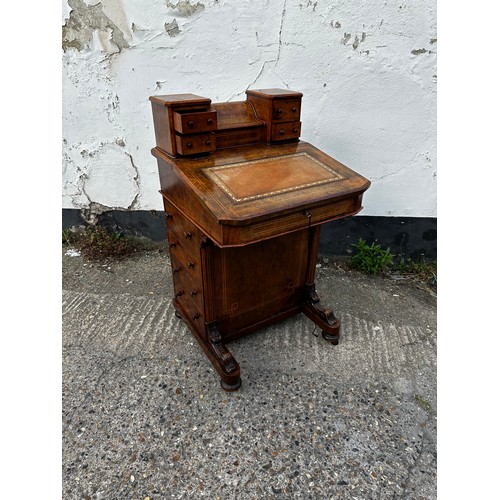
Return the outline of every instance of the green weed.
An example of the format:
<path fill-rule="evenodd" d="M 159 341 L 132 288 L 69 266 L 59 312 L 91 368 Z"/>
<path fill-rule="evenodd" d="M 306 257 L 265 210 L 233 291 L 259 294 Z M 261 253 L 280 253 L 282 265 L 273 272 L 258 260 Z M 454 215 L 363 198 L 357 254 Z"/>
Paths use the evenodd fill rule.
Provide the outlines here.
<path fill-rule="evenodd" d="M 437 285 L 437 265 L 436 261 L 426 261 L 424 260 L 414 261 L 410 259 L 402 259 L 401 257 L 399 263 L 395 264 L 393 268 L 394 271 L 404 276 L 413 276 L 431 285 Z"/>
<path fill-rule="evenodd" d="M 80 251 L 85 258 L 96 261 L 102 260 L 121 259 L 132 255 L 146 249 L 146 245 L 138 238 L 125 236 L 120 233 L 111 231 L 98 225 L 72 230 L 63 230 L 63 243 L 74 247 Z"/>
<path fill-rule="evenodd" d="M 391 253 L 389 248 L 385 250 L 379 245 L 373 242 L 370 246 L 361 238 L 359 238 L 357 243 L 352 245 L 357 249 L 357 253 L 351 258 L 351 264 L 354 268 L 370 274 L 378 274 L 388 270 L 393 263 L 394 254 Z"/>

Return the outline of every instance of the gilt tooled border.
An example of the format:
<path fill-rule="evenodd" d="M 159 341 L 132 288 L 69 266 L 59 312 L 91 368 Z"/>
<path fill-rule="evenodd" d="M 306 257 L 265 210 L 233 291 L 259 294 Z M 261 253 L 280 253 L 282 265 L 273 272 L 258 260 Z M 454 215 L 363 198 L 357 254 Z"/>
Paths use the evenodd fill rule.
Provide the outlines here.
<path fill-rule="evenodd" d="M 255 160 L 239 162 L 204 169 L 204 173 L 211 179 L 234 201 L 238 203 L 254 200 L 266 197 L 273 196 L 306 188 L 338 181 L 345 179 L 340 173 L 305 152 L 294 154 Z M 236 167 L 242 165 L 246 166 L 255 163 L 262 163 L 274 161 L 280 159 L 300 157 L 301 155 L 313 161 L 332 174 L 335 178 L 325 179 L 308 183 L 250 196 L 241 198 L 236 197 L 217 174 L 216 171 Z"/>

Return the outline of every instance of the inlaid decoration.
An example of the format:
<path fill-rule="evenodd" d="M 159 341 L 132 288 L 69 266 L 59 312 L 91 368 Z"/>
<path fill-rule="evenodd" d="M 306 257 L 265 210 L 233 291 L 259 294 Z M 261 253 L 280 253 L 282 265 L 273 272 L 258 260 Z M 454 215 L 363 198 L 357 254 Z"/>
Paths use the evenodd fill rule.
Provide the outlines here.
<path fill-rule="evenodd" d="M 240 203 L 283 194 L 325 184 L 337 182 L 345 178 L 337 170 L 304 152 L 281 156 L 240 162 L 202 169 L 205 174 L 236 203 Z"/>

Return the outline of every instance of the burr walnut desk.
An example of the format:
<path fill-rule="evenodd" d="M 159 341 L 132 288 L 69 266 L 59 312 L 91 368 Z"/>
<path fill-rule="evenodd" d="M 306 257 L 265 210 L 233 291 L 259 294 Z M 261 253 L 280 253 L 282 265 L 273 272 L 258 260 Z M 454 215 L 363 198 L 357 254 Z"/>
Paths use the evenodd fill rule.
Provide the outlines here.
<path fill-rule="evenodd" d="M 241 384 L 239 365 L 225 345 L 231 341 L 272 323 L 302 312 L 321 328 L 323 337 L 334 344 L 338 344 L 340 323 L 331 310 L 322 304 L 315 288 L 315 266 L 322 223 L 355 214 L 361 210 L 363 193 L 370 185 L 369 181 L 310 144 L 299 140 L 302 93 L 279 89 L 247 90 L 246 101 L 213 104 L 210 99 L 190 94 L 151 96 L 156 142 L 152 152 L 157 160 L 164 207 L 175 296 L 174 301 L 176 315 L 184 320 L 220 376 L 222 386 L 226 391 L 237 390 Z"/>

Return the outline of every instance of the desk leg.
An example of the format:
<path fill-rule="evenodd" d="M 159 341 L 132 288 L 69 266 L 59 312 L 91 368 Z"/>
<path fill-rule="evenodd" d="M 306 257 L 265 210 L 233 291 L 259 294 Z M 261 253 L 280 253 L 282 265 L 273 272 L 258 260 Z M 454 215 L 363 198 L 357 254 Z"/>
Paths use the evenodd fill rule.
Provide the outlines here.
<path fill-rule="evenodd" d="M 202 239 L 201 254 L 205 306 L 206 328 L 206 340 L 202 346 L 213 365 L 221 377 L 221 386 L 224 390 L 229 392 L 238 390 L 241 386 L 240 369 L 239 365 L 231 353 L 223 342 L 216 319 L 215 305 L 214 301 L 215 295 L 214 268 L 214 245 L 212 241 L 204 235 Z"/>
<path fill-rule="evenodd" d="M 322 335 L 324 339 L 330 342 L 334 345 L 338 344 L 339 340 L 340 320 L 336 318 L 332 310 L 320 304 L 320 299 L 315 288 L 315 284 L 306 285 L 306 301 L 304 307 L 304 313 L 317 325 L 322 329 Z"/>
<path fill-rule="evenodd" d="M 305 295 L 303 311 L 312 321 L 322 329 L 322 335 L 324 339 L 330 342 L 334 345 L 338 344 L 339 340 L 340 320 L 336 318 L 332 310 L 323 306 L 320 302 L 320 298 L 317 293 L 314 281 L 315 281 L 316 260 L 319 246 L 320 230 L 320 226 L 309 227 L 309 254 L 307 274 L 305 288 Z"/>
<path fill-rule="evenodd" d="M 204 351 L 207 357 L 221 378 L 220 382 L 223 389 L 228 392 L 237 390 L 241 387 L 240 369 L 239 365 L 223 342 L 216 321 L 205 324 L 205 332 L 199 332 L 195 325 L 189 321 L 183 310 L 174 304 L 175 312 L 175 316 L 183 320 L 189 327 L 193 336 L 194 336 Z"/>
<path fill-rule="evenodd" d="M 240 388 L 241 382 L 239 366 L 233 356 L 222 341 L 220 333 L 217 326 L 217 322 L 213 321 L 207 325 L 209 347 L 216 359 L 215 362 L 212 358 L 212 362 L 221 376 L 221 387 L 227 392 L 235 391 Z"/>

